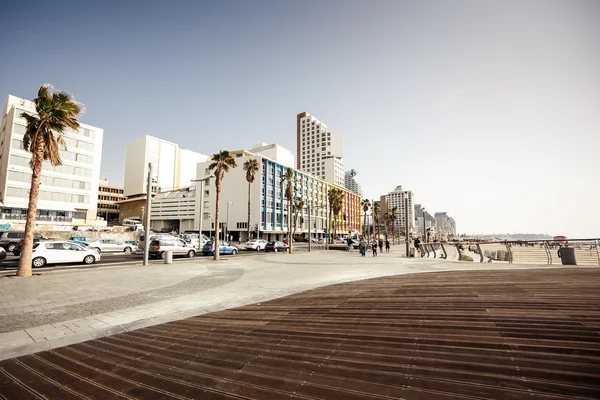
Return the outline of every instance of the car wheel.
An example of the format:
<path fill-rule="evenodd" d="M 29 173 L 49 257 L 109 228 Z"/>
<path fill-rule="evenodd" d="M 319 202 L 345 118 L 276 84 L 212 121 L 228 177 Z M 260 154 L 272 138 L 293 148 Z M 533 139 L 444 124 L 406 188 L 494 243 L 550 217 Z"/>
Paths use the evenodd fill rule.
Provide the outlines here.
<path fill-rule="evenodd" d="M 193 258 L 196 254 L 197 253 L 193 250 L 191 250 L 187 253 L 187 257 L 189 258 Z"/>
<path fill-rule="evenodd" d="M 94 264 L 96 260 L 94 256 L 92 255 L 87 255 L 84 259 L 83 261 L 84 263 L 89 265 L 90 264 Z"/>
<path fill-rule="evenodd" d="M 7 252 L 13 252 L 16 247 L 17 247 L 15 243 L 10 243 L 7 247 L 7 249 L 6 247 Z"/>
<path fill-rule="evenodd" d="M 166 257 L 166 252 L 161 252 L 159 256 L 160 258 L 164 260 Z"/>
<path fill-rule="evenodd" d="M 122 250 L 126 253 L 130 253 L 132 252 L 132 248 L 131 247 L 127 247 Z"/>
<path fill-rule="evenodd" d="M 35 269 L 36 268 L 42 267 L 46 265 L 46 259 L 42 257 L 37 257 L 32 260 L 32 265 Z"/>
<path fill-rule="evenodd" d="M 13 251 L 13 255 L 16 256 L 20 256 L 20 252 L 18 251 Z"/>
<path fill-rule="evenodd" d="M 232 253 L 230 254 L 235 255 L 237 254 L 237 250 L 234 249 L 233 251 L 232 249 Z"/>

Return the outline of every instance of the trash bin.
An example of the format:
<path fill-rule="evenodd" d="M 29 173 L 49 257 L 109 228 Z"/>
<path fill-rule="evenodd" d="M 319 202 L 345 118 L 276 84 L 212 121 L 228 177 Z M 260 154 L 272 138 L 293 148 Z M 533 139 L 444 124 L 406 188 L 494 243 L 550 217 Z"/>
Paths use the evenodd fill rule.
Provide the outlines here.
<path fill-rule="evenodd" d="M 173 251 L 171 250 L 167 250 L 165 254 L 164 260 L 164 264 L 172 264 L 173 262 Z"/>
<path fill-rule="evenodd" d="M 561 258 L 562 264 L 563 265 L 576 265 L 575 250 L 573 247 L 563 247 L 558 250 L 558 257 Z"/>

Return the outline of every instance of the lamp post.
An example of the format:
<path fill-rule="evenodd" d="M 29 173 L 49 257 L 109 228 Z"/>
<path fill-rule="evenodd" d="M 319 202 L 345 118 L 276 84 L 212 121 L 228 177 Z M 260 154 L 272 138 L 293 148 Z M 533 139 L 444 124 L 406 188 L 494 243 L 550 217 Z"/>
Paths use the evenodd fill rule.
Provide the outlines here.
<path fill-rule="evenodd" d="M 149 253 L 150 234 L 151 208 L 151 199 L 153 178 L 152 177 L 152 163 L 148 163 L 148 168 L 146 197 L 146 206 L 145 204 L 146 213 L 144 221 L 144 249 L 143 264 L 145 267 L 148 263 Z"/>
<path fill-rule="evenodd" d="M 427 236 L 426 219 L 426 212 L 424 207 L 422 208 L 423 212 L 424 229 L 423 236 L 423 240 L 425 244 L 427 241 Z"/>
<path fill-rule="evenodd" d="M 230 201 L 228 202 L 227 203 L 227 208 L 226 227 L 226 231 L 225 229 L 226 235 L 224 241 L 229 241 L 229 208 L 231 204 L 233 204 L 234 203 Z"/>
<path fill-rule="evenodd" d="M 209 181 L 211 177 L 215 177 L 212 174 L 201 179 L 196 180 L 192 180 L 192 182 L 200 182 L 200 193 L 199 216 L 199 222 L 198 251 L 202 251 L 202 235 L 203 215 L 204 193 L 203 186 L 205 181 Z"/>

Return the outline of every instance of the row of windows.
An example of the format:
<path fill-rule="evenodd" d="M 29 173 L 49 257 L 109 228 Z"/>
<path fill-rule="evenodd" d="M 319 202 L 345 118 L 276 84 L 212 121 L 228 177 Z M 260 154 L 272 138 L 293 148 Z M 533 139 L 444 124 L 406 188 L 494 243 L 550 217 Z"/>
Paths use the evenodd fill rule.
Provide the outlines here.
<path fill-rule="evenodd" d="M 36 217 L 54 217 L 65 218 L 86 219 L 86 212 L 74 212 L 68 211 L 48 210 L 38 209 L 36 213 Z M 21 208 L 12 208 L 2 207 L 0 210 L 2 214 L 17 216 L 20 215 L 27 215 L 27 209 Z"/>
<path fill-rule="evenodd" d="M 113 188 L 109 188 L 100 186 L 98 190 L 102 193 L 108 193 L 123 194 L 123 189 Z"/>
<path fill-rule="evenodd" d="M 119 210 L 119 205 L 117 204 L 105 204 L 99 203 L 98 206 L 98 210 Z"/>
<path fill-rule="evenodd" d="M 53 177 L 43 175 L 39 178 L 41 179 L 41 184 L 51 186 L 66 188 L 72 188 L 76 189 L 89 190 L 91 185 L 90 182 L 86 182 L 67 179 L 63 178 Z M 32 174 L 27 172 L 9 171 L 8 174 L 8 180 L 22 182 L 31 182 Z"/>
<path fill-rule="evenodd" d="M 53 171 L 58 173 L 62 173 L 70 175 L 74 175 L 84 177 L 92 177 L 92 170 L 87 168 L 77 167 L 66 165 L 52 166 L 48 161 L 44 161 L 43 167 L 44 171 Z M 15 155 L 11 155 L 11 164 L 20 166 L 24 166 L 29 167 L 30 157 L 26 157 Z"/>
<path fill-rule="evenodd" d="M 64 136 L 62 136 L 66 143 L 68 147 L 83 149 L 89 151 L 94 151 L 94 144 L 76 139 Z M 13 130 L 13 134 L 24 135 L 26 131 L 26 127 L 22 125 L 15 124 Z M 83 135 L 92 138 L 96 137 L 94 131 L 89 130 L 83 127 L 80 131 L 84 132 Z M 67 129 L 67 133 L 72 133 L 76 134 L 78 133 Z"/>
<path fill-rule="evenodd" d="M 79 162 L 89 164 L 93 164 L 93 157 L 89 155 L 86 155 L 63 150 L 59 150 L 59 153 L 62 160 L 67 160 Z M 12 148 L 19 150 L 25 150 L 22 139 L 14 138 L 12 140 Z"/>
<path fill-rule="evenodd" d="M 248 223 L 246 222 L 239 222 L 236 225 L 238 230 L 239 229 L 247 229 L 248 227 Z"/>
<path fill-rule="evenodd" d="M 99 200 L 114 201 L 120 201 L 126 199 L 123 197 L 119 197 L 104 195 L 99 195 L 98 198 Z"/>
<path fill-rule="evenodd" d="M 89 196 L 72 194 L 57 192 L 51 192 L 40 190 L 38 198 L 40 200 L 44 200 L 64 202 L 81 203 L 89 203 Z M 20 188 L 8 186 L 6 191 L 6 195 L 12 197 L 29 198 L 29 190 L 24 188 Z"/>

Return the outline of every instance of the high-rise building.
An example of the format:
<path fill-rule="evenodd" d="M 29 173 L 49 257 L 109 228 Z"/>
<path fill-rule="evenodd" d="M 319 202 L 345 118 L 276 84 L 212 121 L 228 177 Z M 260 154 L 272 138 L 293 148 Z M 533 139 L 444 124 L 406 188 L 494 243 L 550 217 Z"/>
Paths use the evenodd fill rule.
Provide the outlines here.
<path fill-rule="evenodd" d="M 344 167 L 342 145 L 342 132 L 329 130 L 325 124 L 306 112 L 297 115 L 297 168 L 339 186 L 345 187 Z"/>
<path fill-rule="evenodd" d="M 356 182 L 355 176 L 357 175 L 357 171 L 353 169 L 349 170 L 351 171 L 346 171 L 345 174 L 345 187 L 354 193 L 363 198 L 363 194 L 361 186 Z"/>
<path fill-rule="evenodd" d="M 126 198 L 123 194 L 123 187 L 111 186 L 107 180 L 102 180 L 99 184 L 97 217 L 106 220 L 108 225 L 111 226 L 119 223 L 119 205 L 117 202 L 125 200 Z"/>
<path fill-rule="evenodd" d="M 447 212 L 435 212 L 435 220 L 437 232 L 441 239 L 445 240 L 451 237 L 456 236 L 456 227 L 455 220 L 449 216 Z"/>
<path fill-rule="evenodd" d="M 180 148 L 177 144 L 154 137 L 146 135 L 127 144 L 125 165 L 124 196 L 145 195 L 148 170 L 148 164 L 152 163 L 152 176 L 155 177 L 153 191 L 164 191 L 176 188 L 189 186 L 192 180 L 196 179 L 195 170 L 197 163 L 206 161 L 209 156 Z"/>
<path fill-rule="evenodd" d="M 401 186 L 397 186 L 395 189 L 387 194 L 380 197 L 382 215 L 393 209 L 395 207 L 397 207 L 397 217 L 394 223 L 395 228 L 395 232 L 405 232 L 406 228 L 406 214 L 405 199 L 408 198 L 408 234 L 413 233 L 414 223 L 414 214 L 413 195 L 412 191 L 403 191 Z"/>
<path fill-rule="evenodd" d="M 76 131 L 67 128 L 62 136 L 67 146 L 66 150 L 60 150 L 62 165 L 52 166 L 48 161 L 44 161 L 41 176 L 41 182 L 38 200 L 36 222 L 38 226 L 46 226 L 50 229 L 67 229 L 73 226 L 96 226 L 99 180 L 103 139 L 103 129 L 80 123 L 80 128 Z M 0 222 L 5 229 L 23 229 L 25 224 L 32 173 L 30 165 L 31 153 L 25 150 L 23 144 L 23 137 L 26 130 L 26 120 L 21 117 L 22 113 L 36 114 L 35 106 L 32 101 L 9 95 L 2 110 L 2 120 L 0 124 L 0 199 L 2 205 Z"/>

